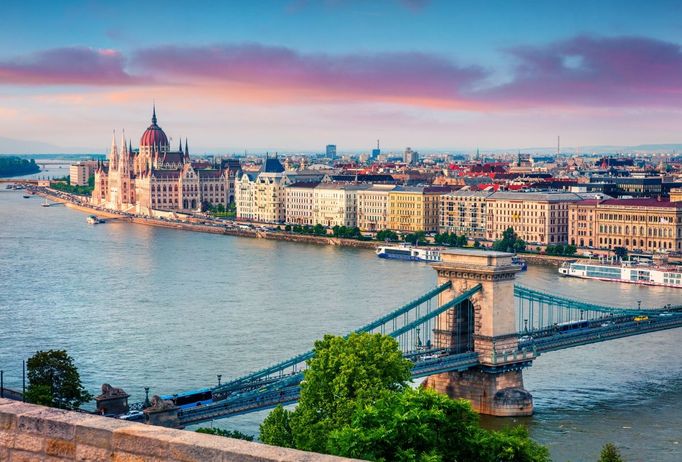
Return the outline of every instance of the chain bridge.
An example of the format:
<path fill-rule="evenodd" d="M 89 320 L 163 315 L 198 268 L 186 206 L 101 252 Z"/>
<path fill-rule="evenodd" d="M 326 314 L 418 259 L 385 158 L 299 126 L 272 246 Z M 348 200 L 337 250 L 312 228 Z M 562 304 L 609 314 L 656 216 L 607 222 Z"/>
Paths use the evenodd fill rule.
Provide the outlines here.
<path fill-rule="evenodd" d="M 478 412 L 498 416 L 530 415 L 533 411 L 533 398 L 523 387 L 522 371 L 540 355 L 558 350 L 635 335 L 682 327 L 682 306 L 644 307 L 610 307 L 550 294 L 543 291 L 514 284 L 515 274 L 521 269 L 512 263 L 512 255 L 507 253 L 463 250 L 442 253 L 442 262 L 433 265 L 438 275 L 438 285 L 426 294 L 354 331 L 386 334 L 396 339 L 405 357 L 413 363 L 412 374 L 413 379 L 425 378 L 423 385 L 445 393 L 454 398 L 467 398 Z M 162 396 L 165 400 L 172 400 L 175 406 L 159 410 L 149 407 L 135 417 L 153 424 L 180 427 L 294 403 L 298 400 L 306 362 L 314 355 L 312 350 L 265 368 L 213 387 Z M 130 409 L 143 410 L 143 403 L 132 403 Z"/>

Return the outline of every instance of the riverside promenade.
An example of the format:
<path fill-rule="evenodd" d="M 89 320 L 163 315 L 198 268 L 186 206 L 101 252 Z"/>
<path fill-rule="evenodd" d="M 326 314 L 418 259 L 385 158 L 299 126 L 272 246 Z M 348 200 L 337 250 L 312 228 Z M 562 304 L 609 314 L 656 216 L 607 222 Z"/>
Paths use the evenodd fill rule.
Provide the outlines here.
<path fill-rule="evenodd" d="M 192 218 L 192 221 L 185 221 L 137 216 L 131 214 L 96 208 L 82 202 L 77 202 L 67 194 L 47 188 L 35 188 L 35 194 L 56 202 L 61 203 L 70 208 L 89 214 L 97 215 L 98 217 L 145 225 L 189 231 L 245 237 L 304 243 L 374 249 L 383 243 L 375 241 L 364 241 L 326 236 L 318 236 L 251 228 L 244 228 L 239 225 L 230 225 L 206 218 Z"/>

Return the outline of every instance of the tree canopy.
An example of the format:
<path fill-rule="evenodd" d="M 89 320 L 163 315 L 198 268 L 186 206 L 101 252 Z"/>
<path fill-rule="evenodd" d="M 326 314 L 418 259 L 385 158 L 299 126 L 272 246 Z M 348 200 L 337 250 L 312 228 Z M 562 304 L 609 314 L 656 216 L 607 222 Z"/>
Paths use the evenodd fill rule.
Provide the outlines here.
<path fill-rule="evenodd" d="M 86 391 L 82 385 L 78 371 L 71 358 L 65 350 L 37 351 L 27 362 L 27 375 L 29 382 L 25 396 L 27 402 L 66 409 L 76 409 L 82 404 L 92 399 L 92 395 Z"/>
<path fill-rule="evenodd" d="M 600 457 L 598 462 L 624 462 L 619 451 L 615 445 L 611 443 L 606 443 L 601 451 Z"/>
<path fill-rule="evenodd" d="M 526 242 L 519 238 L 515 231 L 513 227 L 508 227 L 503 233 L 503 238 L 494 242 L 493 245 L 493 250 L 507 252 L 512 252 L 516 253 L 524 251 L 526 247 Z"/>
<path fill-rule="evenodd" d="M 314 356 L 308 362 L 301 388 L 301 395 L 298 406 L 293 412 L 279 406 L 266 418 L 260 428 L 260 439 L 267 444 L 379 461 L 430 461 L 475 460 L 485 462 L 544 462 L 549 460 L 547 450 L 529 439 L 523 428 L 500 432 L 490 432 L 479 427 L 478 418 L 466 400 L 455 400 L 431 390 L 413 388 L 408 385 L 412 363 L 404 358 L 395 339 L 382 334 L 354 333 L 346 338 L 326 336 L 315 344 Z"/>

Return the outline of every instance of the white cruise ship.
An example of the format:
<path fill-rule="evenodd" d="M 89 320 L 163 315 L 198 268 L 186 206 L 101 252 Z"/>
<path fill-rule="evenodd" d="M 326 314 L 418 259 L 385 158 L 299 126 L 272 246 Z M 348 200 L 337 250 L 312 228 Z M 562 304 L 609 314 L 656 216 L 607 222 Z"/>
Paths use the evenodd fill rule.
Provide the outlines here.
<path fill-rule="evenodd" d="M 678 267 L 668 266 L 653 266 L 637 264 L 633 262 L 623 262 L 619 264 L 574 262 L 565 262 L 559 269 L 559 273 L 563 275 L 581 278 L 649 285 L 663 286 L 667 287 L 682 288 L 682 269 Z"/>
<path fill-rule="evenodd" d="M 396 259 L 411 261 L 438 262 L 441 260 L 440 255 L 440 249 L 434 248 L 422 248 L 405 245 L 400 246 L 381 246 L 377 248 L 376 253 L 379 258 Z"/>

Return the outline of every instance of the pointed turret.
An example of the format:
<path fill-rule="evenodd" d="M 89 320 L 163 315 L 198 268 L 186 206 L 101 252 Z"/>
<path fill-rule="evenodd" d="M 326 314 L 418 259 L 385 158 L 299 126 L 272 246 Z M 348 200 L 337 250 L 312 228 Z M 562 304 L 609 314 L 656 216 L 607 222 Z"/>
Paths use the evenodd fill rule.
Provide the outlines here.
<path fill-rule="evenodd" d="M 182 143 L 181 136 L 179 139 L 179 145 L 178 152 L 182 153 L 183 152 Z"/>
<path fill-rule="evenodd" d="M 115 138 L 116 136 L 115 130 L 113 130 L 112 140 L 112 144 L 109 153 L 110 169 L 117 169 L 118 151 Z"/>
<path fill-rule="evenodd" d="M 188 140 L 186 136 L 185 143 L 185 147 L 184 154 L 186 161 L 189 161 L 189 155 L 188 144 Z"/>
<path fill-rule="evenodd" d="M 153 125 L 156 125 L 157 123 L 157 119 L 155 109 L 155 103 L 153 103 L 153 111 L 152 120 L 151 120 Z"/>
<path fill-rule="evenodd" d="M 128 154 L 127 147 L 127 143 L 125 139 L 125 130 L 122 131 L 121 144 L 121 155 L 123 156 Z"/>

